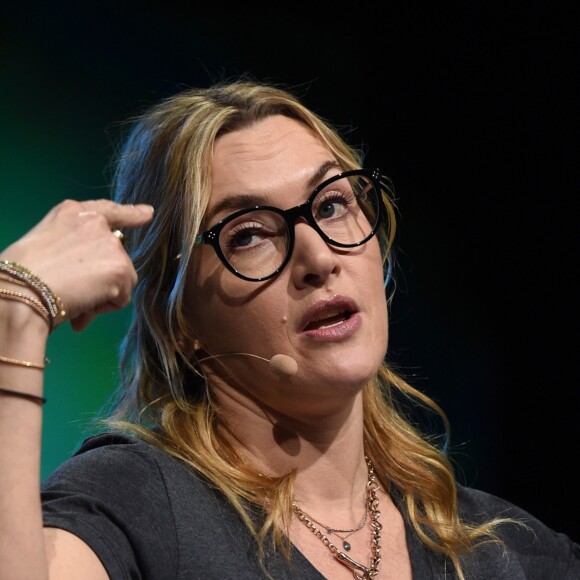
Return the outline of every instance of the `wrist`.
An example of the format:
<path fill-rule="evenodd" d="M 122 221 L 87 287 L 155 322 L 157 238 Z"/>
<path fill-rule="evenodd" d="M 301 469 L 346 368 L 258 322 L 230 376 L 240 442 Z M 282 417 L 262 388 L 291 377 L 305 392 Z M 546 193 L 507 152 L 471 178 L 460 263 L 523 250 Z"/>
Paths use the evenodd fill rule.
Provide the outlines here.
<path fill-rule="evenodd" d="M 25 342 L 39 340 L 46 342 L 50 329 L 45 319 L 37 312 L 27 304 L 14 300 L 0 300 L 0 338 L 0 342 L 6 344 L 12 344 L 12 340 L 16 340 Z"/>

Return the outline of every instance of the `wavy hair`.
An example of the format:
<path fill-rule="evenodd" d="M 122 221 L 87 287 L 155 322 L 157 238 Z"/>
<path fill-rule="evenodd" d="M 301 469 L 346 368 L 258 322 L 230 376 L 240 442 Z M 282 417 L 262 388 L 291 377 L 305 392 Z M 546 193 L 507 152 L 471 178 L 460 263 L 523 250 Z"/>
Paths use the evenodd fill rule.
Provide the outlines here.
<path fill-rule="evenodd" d="M 106 426 L 145 438 L 191 466 L 230 501 L 255 538 L 262 563 L 267 537 L 290 558 L 290 544 L 287 533 L 292 516 L 293 473 L 277 478 L 263 478 L 244 458 L 226 436 L 228 428 L 212 404 L 208 387 L 193 356 L 182 352 L 180 340 L 193 335 L 183 306 L 188 267 L 196 234 L 201 231 L 212 188 L 211 175 L 213 148 L 217 138 L 273 115 L 284 115 L 305 124 L 327 146 L 344 170 L 362 167 L 362 153 L 345 142 L 338 129 L 303 105 L 289 90 L 241 78 L 200 89 L 187 89 L 165 99 L 133 119 L 116 164 L 114 179 L 114 199 L 121 203 L 150 203 L 157 209 L 150 225 L 126 232 L 126 246 L 140 278 L 134 292 L 134 315 L 120 352 L 120 382 Z M 423 434 L 406 415 L 399 402 L 410 399 L 439 414 L 448 430 L 447 418 L 435 402 L 411 386 L 384 361 L 376 377 L 363 388 L 364 447 L 386 491 L 396 486 L 404 499 L 411 523 L 420 538 L 428 547 L 452 560 L 460 578 L 464 578 L 459 556 L 485 542 L 499 542 L 493 531 L 500 519 L 476 527 L 459 519 L 455 479 L 451 463 L 436 441 Z M 389 219 L 380 236 L 386 270 L 392 257 L 395 222 L 394 196 L 387 179 L 383 180 L 383 196 Z"/>

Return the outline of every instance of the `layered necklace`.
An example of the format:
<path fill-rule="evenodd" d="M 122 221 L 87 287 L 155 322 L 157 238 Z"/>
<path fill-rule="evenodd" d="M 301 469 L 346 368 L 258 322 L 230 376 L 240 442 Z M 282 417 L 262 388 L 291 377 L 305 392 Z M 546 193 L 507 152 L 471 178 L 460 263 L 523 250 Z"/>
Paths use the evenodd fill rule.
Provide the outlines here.
<path fill-rule="evenodd" d="M 297 517 L 316 537 L 320 539 L 338 561 L 352 571 L 354 578 L 361 580 L 369 580 L 378 574 L 378 568 L 381 558 L 380 554 L 381 548 L 380 543 L 382 524 L 378 521 L 380 517 L 378 491 L 379 487 L 372 464 L 369 459 L 365 456 L 368 468 L 367 497 L 365 504 L 365 513 L 363 519 L 355 528 L 347 529 L 339 529 L 320 523 L 302 510 L 295 500 L 292 505 Z M 367 520 L 370 513 L 370 525 L 372 530 L 371 543 L 371 554 L 370 563 L 368 567 L 354 560 L 332 543 L 328 536 L 334 534 L 342 540 L 342 546 L 345 551 L 350 551 L 351 546 L 347 538 L 364 527 Z M 320 529 L 325 529 L 326 534 Z M 347 534 L 346 537 L 339 534 Z"/>

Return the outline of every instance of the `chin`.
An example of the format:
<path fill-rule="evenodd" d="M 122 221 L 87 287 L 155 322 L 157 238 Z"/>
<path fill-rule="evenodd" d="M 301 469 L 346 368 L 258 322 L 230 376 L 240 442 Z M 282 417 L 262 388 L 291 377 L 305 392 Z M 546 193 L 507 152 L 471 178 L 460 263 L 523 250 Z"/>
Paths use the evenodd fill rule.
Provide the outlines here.
<path fill-rule="evenodd" d="M 374 378 L 382 362 L 382 358 L 375 360 L 371 360 L 365 357 L 343 357 L 338 360 L 328 362 L 318 368 L 323 374 L 322 378 L 326 383 L 331 382 L 334 389 L 357 391 L 362 389 L 370 380 Z"/>

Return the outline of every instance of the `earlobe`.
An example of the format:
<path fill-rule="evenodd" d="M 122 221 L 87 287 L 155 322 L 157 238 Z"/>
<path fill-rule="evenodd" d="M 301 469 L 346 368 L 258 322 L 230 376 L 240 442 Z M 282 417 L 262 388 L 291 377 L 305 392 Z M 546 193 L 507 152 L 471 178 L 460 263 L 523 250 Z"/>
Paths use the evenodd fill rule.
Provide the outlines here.
<path fill-rule="evenodd" d="M 191 339 L 181 339 L 177 341 L 177 345 L 180 351 L 181 352 L 187 355 L 193 354 L 201 350 L 204 350 L 203 342 L 197 338 Z"/>

